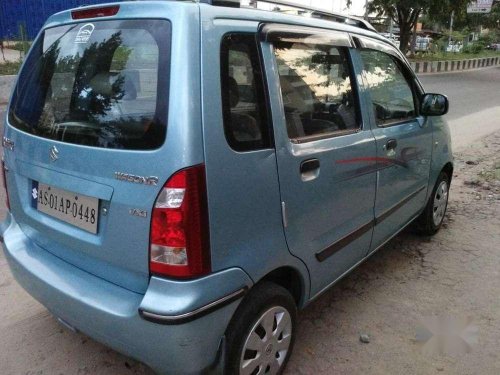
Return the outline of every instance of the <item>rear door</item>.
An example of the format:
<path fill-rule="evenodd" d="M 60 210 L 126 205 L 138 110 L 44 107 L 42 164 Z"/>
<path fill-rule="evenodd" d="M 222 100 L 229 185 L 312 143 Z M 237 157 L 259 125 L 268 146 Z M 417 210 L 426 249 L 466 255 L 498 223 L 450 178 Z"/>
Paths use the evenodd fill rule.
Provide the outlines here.
<path fill-rule="evenodd" d="M 371 103 L 373 130 L 376 139 L 378 167 L 377 197 L 375 207 L 376 226 L 371 251 L 375 250 L 389 239 L 416 216 L 425 205 L 427 192 L 432 154 L 432 130 L 431 123 L 419 115 L 418 108 L 420 89 L 412 74 L 403 62 L 391 48 L 378 43 L 365 43 L 366 47 L 360 50 L 367 90 Z"/>
<path fill-rule="evenodd" d="M 264 28 L 262 46 L 272 101 L 272 109 L 284 223 L 287 241 L 291 252 L 306 263 L 311 275 L 311 296 L 317 294 L 361 260 L 369 249 L 373 227 L 373 211 L 375 199 L 376 169 L 375 157 L 376 153 L 375 140 L 368 126 L 363 123 L 361 106 L 350 56 L 350 40 L 347 34 L 309 29 L 269 25 Z"/>
<path fill-rule="evenodd" d="M 176 4 L 130 4 L 121 4 L 117 19 L 72 21 L 70 13 L 58 16 L 58 21 L 64 20 L 66 24 L 49 28 L 42 32 L 35 44 L 22 70 L 9 110 L 5 136 L 14 144 L 13 150 L 6 151 L 6 160 L 10 169 L 8 181 L 13 216 L 26 234 L 41 247 L 72 264 L 100 277 L 137 292 L 145 292 L 149 278 L 148 260 L 150 213 L 161 186 L 176 170 L 203 162 L 199 110 L 188 111 L 182 101 L 184 97 L 194 102 L 199 98 L 199 56 L 196 48 L 186 48 L 185 35 L 194 35 L 189 39 L 197 46 L 199 30 L 197 6 L 180 6 Z M 169 95 L 169 84 L 179 88 L 174 95 Z M 171 57 L 171 50 L 175 50 L 181 64 Z M 176 71 L 175 77 L 170 75 L 171 68 Z M 133 14 L 135 19 L 125 19 Z"/>

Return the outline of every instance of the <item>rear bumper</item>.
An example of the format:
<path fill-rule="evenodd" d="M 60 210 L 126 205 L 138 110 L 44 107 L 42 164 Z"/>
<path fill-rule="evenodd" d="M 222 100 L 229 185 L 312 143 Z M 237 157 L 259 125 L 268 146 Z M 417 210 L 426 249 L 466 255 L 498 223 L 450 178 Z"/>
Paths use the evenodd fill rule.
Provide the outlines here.
<path fill-rule="evenodd" d="M 39 247 L 26 237 L 10 214 L 0 228 L 0 234 L 3 238 L 5 255 L 14 276 L 21 286 L 55 315 L 77 329 L 120 352 L 145 363 L 159 373 L 180 374 L 199 373 L 216 364 L 220 344 L 227 326 L 241 298 L 225 298 L 251 286 L 251 281 L 243 270 L 233 269 L 198 280 L 187 282 L 179 282 L 153 278 L 145 295 L 137 294 L 76 268 Z M 140 311 L 148 313 L 160 320 L 168 320 L 167 325 L 149 321 L 141 317 Z M 205 309 L 209 302 L 223 301 L 215 308 Z M 187 314 L 191 319 L 184 319 Z"/>

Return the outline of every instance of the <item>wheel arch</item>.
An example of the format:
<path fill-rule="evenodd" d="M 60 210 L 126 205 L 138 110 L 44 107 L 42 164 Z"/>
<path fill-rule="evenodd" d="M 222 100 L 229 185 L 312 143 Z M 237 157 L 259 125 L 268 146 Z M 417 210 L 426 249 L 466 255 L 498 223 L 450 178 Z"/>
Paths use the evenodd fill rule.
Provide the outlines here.
<path fill-rule="evenodd" d="M 454 166 L 452 162 L 449 162 L 445 164 L 441 171 L 442 172 L 446 173 L 449 178 L 449 182 L 450 186 L 453 178 L 453 176 Z"/>
<path fill-rule="evenodd" d="M 431 171 L 427 196 L 426 204 L 432 197 L 432 192 L 435 185 L 441 173 L 446 173 L 448 177 L 448 181 L 450 188 L 453 178 L 454 168 L 454 164 L 452 160 L 447 160 L 440 163 L 435 163 Z"/>
<path fill-rule="evenodd" d="M 291 294 L 295 301 L 298 308 L 301 308 L 305 306 L 307 297 L 306 286 L 303 276 L 296 268 L 289 266 L 282 266 L 270 272 L 260 279 L 258 283 L 265 282 L 272 282 L 286 289 Z"/>

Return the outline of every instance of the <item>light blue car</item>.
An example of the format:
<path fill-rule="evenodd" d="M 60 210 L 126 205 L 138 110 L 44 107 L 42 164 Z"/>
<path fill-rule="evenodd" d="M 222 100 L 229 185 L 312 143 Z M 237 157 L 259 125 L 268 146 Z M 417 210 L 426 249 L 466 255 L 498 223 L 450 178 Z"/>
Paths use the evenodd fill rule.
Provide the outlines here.
<path fill-rule="evenodd" d="M 51 16 L 37 38 L 23 66 L 8 109 L 3 140 L 5 180 L 10 214 L 0 228 L 6 258 L 17 281 L 62 323 L 152 367 L 157 373 L 174 374 L 218 373 L 237 374 L 278 374 L 283 370 L 291 353 L 297 330 L 296 314 L 412 222 L 424 235 L 437 233 L 445 215 L 453 169 L 449 130 L 440 117 L 448 111 L 448 98 L 437 94 L 426 94 L 404 56 L 365 22 L 308 8 L 294 12 L 280 1 L 273 11 L 240 7 L 238 1 L 134 1 L 79 8 Z"/>

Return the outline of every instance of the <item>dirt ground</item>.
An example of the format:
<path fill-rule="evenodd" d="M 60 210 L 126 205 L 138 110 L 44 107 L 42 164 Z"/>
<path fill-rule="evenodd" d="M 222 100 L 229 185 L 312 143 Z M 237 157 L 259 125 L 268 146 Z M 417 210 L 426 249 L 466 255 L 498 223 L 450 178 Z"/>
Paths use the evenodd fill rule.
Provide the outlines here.
<path fill-rule="evenodd" d="M 456 170 L 451 192 L 449 208 L 443 230 L 433 238 L 418 237 L 408 230 L 395 239 L 301 313 L 297 343 L 286 374 L 453 374 L 467 374 L 496 375 L 500 373 L 500 295 L 500 131 L 473 144 L 456 155 Z M 148 368 L 109 349 L 80 334 L 75 334 L 61 327 L 44 308 L 32 299 L 15 283 L 7 269 L 4 257 L 0 254 L 0 334 L 0 375 L 83 374 L 153 374 Z M 470 353 L 455 358 L 445 355 L 424 355 L 415 333 L 422 317 L 437 316 L 472 317 L 479 330 L 479 342 Z M 370 344 L 360 343 L 360 334 L 370 335 Z"/>
<path fill-rule="evenodd" d="M 449 207 L 443 230 L 433 238 L 418 237 L 408 230 L 396 238 L 300 314 L 297 343 L 286 374 L 371 374 L 467 374 L 500 375 L 500 266 L 500 131 L 455 152 L 456 166 Z M 147 367 L 121 355 L 80 334 L 75 334 L 60 326 L 44 307 L 35 301 L 13 280 L 3 255 L 0 250 L 0 375 L 96 374 L 101 375 L 153 374 Z M 479 330 L 479 343 L 467 354 L 456 357 L 423 354 L 420 343 L 416 339 L 416 332 L 421 320 L 430 316 L 446 316 L 452 318 L 471 317 Z M 360 334 L 367 334 L 371 338 L 368 344 L 360 343 Z"/>
<path fill-rule="evenodd" d="M 500 374 L 500 236 L 500 131 L 456 153 L 455 170 L 448 211 L 442 231 L 432 238 L 417 237 L 409 230 L 400 235 L 304 311 L 301 315 L 296 347 L 288 368 L 287 374 L 445 374 L 469 374 L 496 375 Z M 479 329 L 479 343 L 467 354 L 457 357 L 446 355 L 424 355 L 422 346 L 416 339 L 416 333 L 422 319 L 431 316 L 441 316 L 456 319 L 471 317 L 475 326 Z M 368 334 L 371 339 L 369 344 L 360 343 L 360 334 Z"/>

